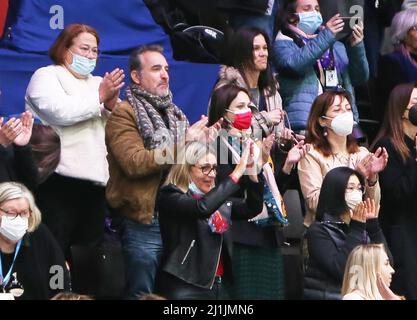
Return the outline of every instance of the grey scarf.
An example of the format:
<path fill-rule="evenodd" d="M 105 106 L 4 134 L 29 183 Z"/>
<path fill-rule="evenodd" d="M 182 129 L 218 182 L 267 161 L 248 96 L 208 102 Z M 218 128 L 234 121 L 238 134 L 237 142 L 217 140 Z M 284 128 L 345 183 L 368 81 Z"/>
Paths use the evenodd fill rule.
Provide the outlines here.
<path fill-rule="evenodd" d="M 146 149 L 151 150 L 170 143 L 174 143 L 178 136 L 184 134 L 189 125 L 188 121 L 185 115 L 172 101 L 172 95 L 170 91 L 167 96 L 163 97 L 155 96 L 144 90 L 137 84 L 131 83 L 126 90 L 126 96 L 128 101 L 135 111 L 136 121 L 137 126 L 144 143 Z M 164 121 L 163 117 L 165 118 L 166 122 Z M 168 125 L 167 128 L 166 121 Z"/>

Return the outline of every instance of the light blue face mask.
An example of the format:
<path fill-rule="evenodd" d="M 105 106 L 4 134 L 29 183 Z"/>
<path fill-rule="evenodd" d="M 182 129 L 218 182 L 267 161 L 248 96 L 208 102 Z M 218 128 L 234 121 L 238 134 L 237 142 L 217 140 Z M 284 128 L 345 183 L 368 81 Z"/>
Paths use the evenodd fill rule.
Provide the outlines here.
<path fill-rule="evenodd" d="M 189 185 L 189 190 L 194 194 L 199 195 L 201 196 L 205 194 L 205 193 L 200 190 L 195 184 L 196 183 L 192 182 Z"/>
<path fill-rule="evenodd" d="M 73 59 L 72 64 L 68 66 L 72 69 L 71 70 L 83 76 L 87 76 L 89 74 L 95 69 L 96 63 L 96 59 L 90 59 L 86 57 L 81 56 L 77 54 L 75 54 L 70 51 L 73 57 Z"/>
<path fill-rule="evenodd" d="M 308 34 L 314 34 L 318 28 L 322 25 L 323 21 L 323 19 L 320 13 L 314 10 L 314 11 L 309 12 L 295 13 L 298 15 L 299 19 L 298 28 Z"/>

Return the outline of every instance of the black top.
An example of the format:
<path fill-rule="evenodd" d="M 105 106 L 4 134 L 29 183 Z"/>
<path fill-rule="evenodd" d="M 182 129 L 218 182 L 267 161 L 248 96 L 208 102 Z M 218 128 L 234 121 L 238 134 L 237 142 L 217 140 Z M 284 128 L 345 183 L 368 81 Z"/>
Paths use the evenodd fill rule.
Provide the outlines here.
<path fill-rule="evenodd" d="M 409 299 L 417 299 L 417 280 L 415 273 L 417 261 L 417 166 L 415 144 L 413 140 L 407 136 L 404 136 L 405 142 L 410 152 L 410 156 L 403 162 L 398 153 L 394 148 L 392 143 L 388 137 L 381 138 L 376 144 L 376 147 L 385 147 L 389 156 L 389 160 L 385 169 L 379 173 L 379 178 L 381 190 L 381 208 L 380 217 L 381 225 L 393 255 L 395 264 L 394 268 L 396 272 L 393 276 L 393 281 L 391 287 L 395 293 L 404 295 Z"/>
<path fill-rule="evenodd" d="M 253 223 L 243 220 L 233 222 L 232 230 L 234 242 L 247 245 L 266 247 L 280 247 L 283 241 L 283 236 L 282 231 L 279 227 L 271 226 L 264 227 L 258 226 Z M 219 139 L 218 146 L 219 149 L 217 162 L 219 163 L 216 184 L 224 180 L 232 173 L 236 165 L 231 162 L 232 157 L 231 152 L 227 150 L 221 139 Z M 275 170 L 275 176 L 279 190 L 282 195 L 284 194 L 289 183 L 295 176 L 295 170 L 290 176 L 283 173 L 281 169 L 283 164 L 285 161 L 286 154 L 279 154 L 277 150 L 274 149 L 271 154 L 279 159 L 274 158 Z M 250 180 L 247 176 L 243 176 L 240 181 L 241 188 L 235 192 L 234 197 L 244 199 L 245 197 L 245 191 Z M 218 156 L 225 153 L 222 152 L 227 152 L 228 156 L 228 163 L 222 164 L 225 161 Z M 221 147 L 223 150 L 219 151 Z"/>
<path fill-rule="evenodd" d="M 392 90 L 396 85 L 404 83 L 415 82 L 417 81 L 417 67 L 406 57 L 399 51 L 394 52 L 380 57 L 378 65 L 377 88 L 378 110 L 375 110 L 374 115 L 378 120 L 382 120 L 386 110 L 389 97 Z M 417 57 L 412 55 L 411 58 L 417 61 Z"/>
<path fill-rule="evenodd" d="M 62 291 L 69 291 L 69 275 L 66 268 L 63 254 L 59 246 L 47 227 L 42 224 L 33 233 L 27 234 L 24 237 L 13 268 L 12 273 L 16 273 L 17 280 L 24 287 L 24 294 L 19 299 L 25 300 L 40 299 L 49 299 L 54 295 Z M 5 276 L 13 260 L 14 253 L 10 254 L 2 254 L 3 274 Z M 50 285 L 57 286 L 62 288 L 51 288 Z"/>
<path fill-rule="evenodd" d="M 371 219 L 364 223 L 352 220 L 348 226 L 343 221 L 328 214 L 324 214 L 323 221 L 315 221 L 309 228 L 306 235 L 309 255 L 309 259 L 305 276 L 304 287 L 309 289 L 324 290 L 340 294 L 346 262 L 351 251 L 358 245 L 370 243 L 383 243 L 388 251 L 385 238 L 378 223 L 378 219 Z M 391 256 L 389 251 L 387 255 Z"/>
<path fill-rule="evenodd" d="M 415 144 L 413 140 L 407 136 L 403 136 L 411 155 L 404 163 L 388 137 L 381 138 L 377 143 L 375 147 L 385 147 L 389 156 L 389 160 L 385 169 L 379 175 L 381 191 L 381 207 L 380 220 L 383 228 L 394 225 L 402 221 L 412 221 L 417 222 L 417 166 Z"/>
<path fill-rule="evenodd" d="M 33 191 L 36 187 L 38 183 L 38 171 L 34 161 L 31 147 L 29 145 L 21 147 L 12 144 L 6 147 L 0 144 L 0 182 L 9 182 L 11 181 L 23 183 L 28 188 Z"/>
<path fill-rule="evenodd" d="M 240 187 L 230 178 L 225 179 L 212 190 L 199 199 L 194 198 L 189 192 L 185 193 L 172 184 L 162 187 L 158 196 L 160 229 L 163 243 L 163 256 L 161 266 L 163 270 L 191 284 L 205 288 L 211 288 L 214 280 L 220 254 L 222 254 L 225 275 L 232 279 L 231 260 L 232 241 L 230 229 L 221 234 L 211 232 L 208 223 L 208 218 L 217 210 L 228 220 L 230 225 L 233 219 L 248 219 L 256 215 L 262 208 L 263 201 L 262 197 L 263 191 L 263 185 L 262 176 L 259 183 L 249 182 L 246 200 L 233 198 L 232 196 Z"/>

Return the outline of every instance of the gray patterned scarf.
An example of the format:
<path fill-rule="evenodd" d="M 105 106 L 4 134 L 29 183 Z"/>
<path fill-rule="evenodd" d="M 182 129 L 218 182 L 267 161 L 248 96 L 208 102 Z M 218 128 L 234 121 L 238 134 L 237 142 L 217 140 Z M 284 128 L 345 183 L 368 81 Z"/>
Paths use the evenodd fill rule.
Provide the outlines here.
<path fill-rule="evenodd" d="M 185 115 L 172 101 L 172 95 L 170 91 L 167 96 L 163 97 L 156 96 L 149 93 L 142 89 L 139 85 L 133 83 L 128 86 L 125 93 L 128 101 L 135 111 L 136 123 L 140 134 L 144 142 L 145 148 L 149 150 L 174 142 L 179 135 L 184 134 L 189 125 L 188 121 Z M 168 128 L 163 118 L 166 117 Z"/>

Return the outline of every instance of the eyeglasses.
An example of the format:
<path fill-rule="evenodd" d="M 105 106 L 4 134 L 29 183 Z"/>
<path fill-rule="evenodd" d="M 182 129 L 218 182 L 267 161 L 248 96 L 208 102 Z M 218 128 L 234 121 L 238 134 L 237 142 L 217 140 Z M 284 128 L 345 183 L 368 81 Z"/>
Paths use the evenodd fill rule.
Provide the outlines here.
<path fill-rule="evenodd" d="M 97 48 L 91 48 L 88 46 L 84 46 L 80 47 L 77 47 L 79 51 L 80 51 L 83 56 L 86 56 L 91 52 L 93 56 L 97 57 L 100 53 L 100 50 Z"/>
<path fill-rule="evenodd" d="M 363 193 L 364 194 L 365 192 L 364 187 L 361 185 L 357 186 L 347 186 L 346 191 L 346 193 L 351 193 L 355 191 L 359 191 Z"/>
<path fill-rule="evenodd" d="M 216 176 L 217 172 L 217 165 L 212 165 L 214 166 L 209 165 L 205 165 L 201 166 L 195 165 L 195 167 L 200 168 L 203 174 L 208 176 L 209 175 L 213 172 Z"/>
<path fill-rule="evenodd" d="M 408 31 L 417 31 L 417 24 L 416 26 L 412 26 Z"/>
<path fill-rule="evenodd" d="M 29 218 L 31 211 L 29 210 L 27 210 L 19 212 L 13 212 L 7 211 L 1 208 L 0 209 L 0 216 L 6 216 L 12 219 L 18 218 L 16 217 L 19 216 L 23 218 Z"/>

